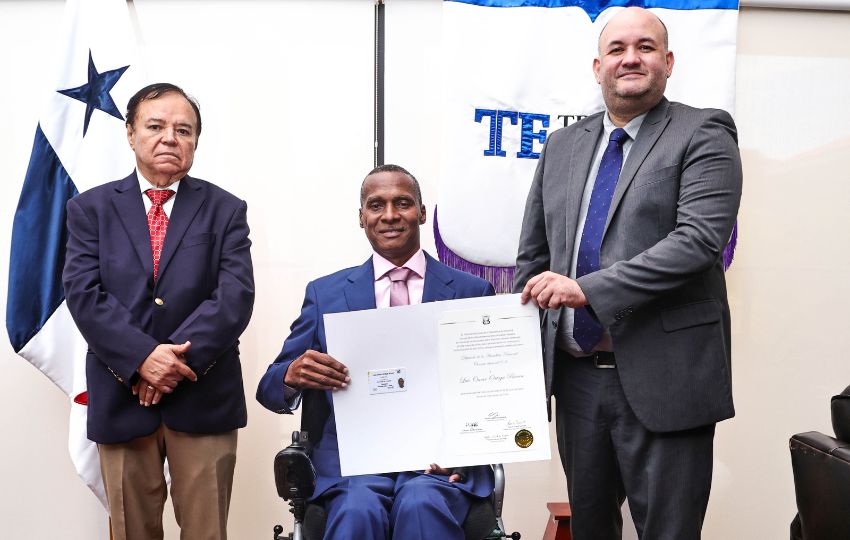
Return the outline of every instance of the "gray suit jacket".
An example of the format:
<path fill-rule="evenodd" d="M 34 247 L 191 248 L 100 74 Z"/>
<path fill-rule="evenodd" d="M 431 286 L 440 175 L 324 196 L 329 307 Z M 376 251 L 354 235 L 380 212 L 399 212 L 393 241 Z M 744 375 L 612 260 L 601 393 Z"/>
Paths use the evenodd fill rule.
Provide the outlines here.
<path fill-rule="evenodd" d="M 729 239 L 740 201 L 742 174 L 735 124 L 727 112 L 713 109 L 697 109 L 664 99 L 647 114 L 623 168 L 614 194 L 601 247 L 599 271 L 577 279 L 597 319 L 611 332 L 620 379 L 626 396 L 638 419 L 650 430 L 660 432 L 678 431 L 716 422 L 734 416 L 731 387 L 730 319 L 721 252 Z M 582 194 L 603 124 L 600 112 L 570 126 L 553 132 L 544 146 L 526 204 L 517 262 L 515 290 L 520 291 L 531 277 L 547 270 L 569 276 Z M 546 310 L 542 318 L 547 396 L 551 394 L 559 310 Z"/>

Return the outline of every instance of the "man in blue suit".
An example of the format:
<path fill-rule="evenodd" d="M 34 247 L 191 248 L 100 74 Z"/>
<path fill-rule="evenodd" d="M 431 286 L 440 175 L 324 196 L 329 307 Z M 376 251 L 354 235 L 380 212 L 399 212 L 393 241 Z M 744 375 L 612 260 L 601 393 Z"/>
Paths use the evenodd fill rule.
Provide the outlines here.
<path fill-rule="evenodd" d="M 182 539 L 224 539 L 236 456 L 237 429 L 246 425 L 247 416 L 237 340 L 250 320 L 254 297 L 253 277 L 245 202 L 210 183 L 188 176 L 202 124 L 198 105 L 175 85 L 160 83 L 141 89 L 129 101 L 126 124 L 128 141 L 135 154 L 137 169 L 130 176 L 92 189 L 70 200 L 67 205 L 69 237 L 63 279 L 68 307 L 89 348 L 86 366 L 88 397 L 88 437 L 97 443 L 115 539 L 162 539 L 162 510 L 167 495 L 162 463 L 167 456 L 172 481 L 171 493 Z"/>
<path fill-rule="evenodd" d="M 474 497 L 487 497 L 493 490 L 492 471 L 486 465 L 450 471 L 433 463 L 423 472 L 341 477 L 331 391 L 344 391 L 350 379 L 345 365 L 327 354 L 323 314 L 389 307 L 398 305 L 492 295 L 495 291 L 489 282 L 448 267 L 430 257 L 420 247 L 419 227 L 427 220 L 418 182 L 408 171 L 396 165 L 383 165 L 370 172 L 362 182 L 359 220 L 374 251 L 373 256 L 360 266 L 346 269 L 308 283 L 301 314 L 293 324 L 280 354 L 260 381 L 256 399 L 273 412 L 289 414 L 303 401 L 302 427 L 308 431 L 314 445 L 313 461 L 317 474 L 317 485 L 313 498 L 323 504 L 328 514 L 325 540 L 412 540 L 430 538 L 463 540 L 462 525 Z"/>

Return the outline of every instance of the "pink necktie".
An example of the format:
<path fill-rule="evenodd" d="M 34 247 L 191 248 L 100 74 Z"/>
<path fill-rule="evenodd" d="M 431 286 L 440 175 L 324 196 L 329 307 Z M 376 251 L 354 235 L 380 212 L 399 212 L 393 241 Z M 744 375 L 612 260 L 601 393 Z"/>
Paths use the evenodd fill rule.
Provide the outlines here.
<path fill-rule="evenodd" d="M 153 259 L 153 268 L 154 280 L 156 280 L 158 271 L 158 266 L 163 246 L 169 220 L 163 208 L 163 204 L 176 193 L 171 189 L 163 190 L 148 189 L 144 193 L 151 199 L 152 205 L 147 214 L 151 243 Z"/>
<path fill-rule="evenodd" d="M 409 305 L 409 294 L 407 284 L 407 280 L 413 271 L 405 267 L 397 268 L 388 271 L 388 275 L 391 281 L 390 298 L 390 307 L 396 306 Z"/>

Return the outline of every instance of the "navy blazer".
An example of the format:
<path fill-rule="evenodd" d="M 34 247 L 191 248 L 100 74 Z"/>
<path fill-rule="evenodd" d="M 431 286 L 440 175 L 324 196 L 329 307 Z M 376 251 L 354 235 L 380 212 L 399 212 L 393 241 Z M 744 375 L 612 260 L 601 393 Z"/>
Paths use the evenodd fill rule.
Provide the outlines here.
<path fill-rule="evenodd" d="M 152 255 L 148 225 L 136 172 L 126 178 L 93 188 L 67 202 L 69 236 L 63 278 L 68 308 L 89 347 L 86 365 L 88 400 L 88 437 L 98 443 L 119 443 L 152 433 L 162 423 L 175 430 L 191 433 L 218 433 L 246 426 L 247 416 L 237 341 L 249 322 L 255 296 L 245 202 L 209 182 L 187 176 L 181 180 L 170 217 L 156 282 L 153 278 Z M 184 380 L 156 406 L 143 407 L 130 388 L 138 379 L 136 370 L 157 345 L 164 343 L 180 344 L 188 340 L 193 343 L 185 358 L 199 381 Z"/>
<path fill-rule="evenodd" d="M 285 341 L 281 352 L 260 381 L 257 392 L 257 400 L 265 407 L 277 413 L 292 414 L 284 395 L 284 376 L 290 364 L 309 349 L 327 353 L 323 314 L 375 309 L 374 271 L 371 258 L 361 266 L 346 269 L 318 279 L 308 284 L 300 316 L 291 326 L 291 333 Z M 331 391 L 303 390 L 302 429 L 307 430 L 314 446 L 312 459 L 318 475 L 314 499 L 341 479 L 335 422 Z M 427 302 L 494 295 L 493 286 L 485 280 L 451 268 L 432 258 L 426 253 L 426 271 L 422 302 Z M 488 496 L 493 490 L 492 470 L 487 466 L 470 467 L 466 480 L 455 485 L 468 493 L 481 497 Z M 401 475 L 412 475 L 418 473 L 401 473 Z"/>

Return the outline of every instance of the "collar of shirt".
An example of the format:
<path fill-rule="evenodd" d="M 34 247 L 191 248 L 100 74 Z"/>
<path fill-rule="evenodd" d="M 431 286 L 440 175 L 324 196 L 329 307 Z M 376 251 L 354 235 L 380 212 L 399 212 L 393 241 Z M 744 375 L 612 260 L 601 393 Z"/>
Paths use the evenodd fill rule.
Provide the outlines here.
<path fill-rule="evenodd" d="M 397 266 L 377 253 L 373 252 L 373 264 L 375 284 L 375 292 L 376 308 L 382 308 L 389 307 L 391 281 L 387 273 Z M 421 304 L 424 290 L 424 279 L 427 262 L 423 250 L 419 249 L 409 260 L 402 265 L 413 271 L 407 281 L 410 304 Z"/>
<path fill-rule="evenodd" d="M 623 163 L 625 161 L 631 148 L 635 141 L 641 126 L 648 113 L 644 113 L 630 120 L 623 128 L 630 137 L 623 144 Z M 599 145 L 601 151 L 598 154 L 597 159 L 601 161 L 602 154 L 610 137 L 611 132 L 617 128 L 610 119 L 607 113 L 603 115 L 603 124 L 604 134 Z"/>
<path fill-rule="evenodd" d="M 137 169 L 137 178 L 139 182 L 140 190 L 145 209 L 145 213 L 147 214 L 152 206 L 152 203 L 150 199 L 145 193 L 148 189 L 154 189 L 158 190 L 163 189 L 170 189 L 176 192 L 171 198 L 163 204 L 163 209 L 166 215 L 170 218 L 170 214 L 177 196 L 179 186 L 181 181 L 179 180 L 175 182 L 166 188 L 159 188 L 155 186 L 150 182 Z"/>

